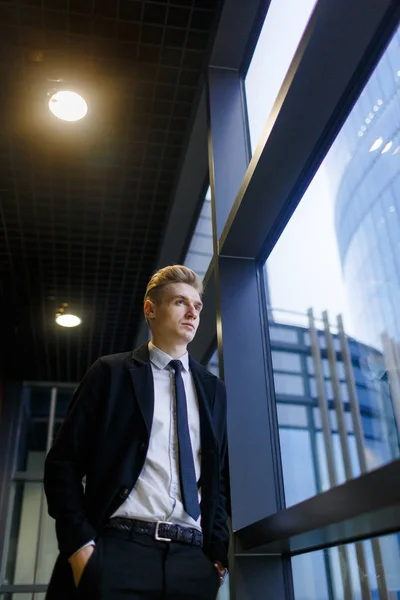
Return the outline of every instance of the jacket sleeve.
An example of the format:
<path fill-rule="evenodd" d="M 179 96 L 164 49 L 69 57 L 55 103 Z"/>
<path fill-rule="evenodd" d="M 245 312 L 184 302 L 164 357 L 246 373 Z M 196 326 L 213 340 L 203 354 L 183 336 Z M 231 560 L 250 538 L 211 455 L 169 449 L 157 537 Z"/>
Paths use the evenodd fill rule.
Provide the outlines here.
<path fill-rule="evenodd" d="M 96 411 L 102 386 L 102 365 L 100 359 L 93 364 L 77 389 L 70 404 L 65 420 L 55 441 L 46 458 L 44 477 L 44 486 L 48 504 L 49 515 L 55 519 L 59 551 L 70 556 L 81 547 L 95 538 L 97 533 L 93 526 L 87 520 L 84 508 L 84 491 L 82 480 L 86 473 L 88 462 L 91 442 L 96 421 Z"/>
<path fill-rule="evenodd" d="M 222 432 L 220 450 L 220 472 L 219 499 L 214 521 L 213 529 L 211 535 L 209 552 L 212 559 L 221 563 L 224 567 L 228 567 L 228 557 L 229 539 L 230 535 L 228 525 L 228 515 L 230 515 L 229 467 L 228 462 L 227 436 L 226 425 L 226 389 L 223 381 L 218 382 L 219 388 L 217 398 L 219 405 Z"/>

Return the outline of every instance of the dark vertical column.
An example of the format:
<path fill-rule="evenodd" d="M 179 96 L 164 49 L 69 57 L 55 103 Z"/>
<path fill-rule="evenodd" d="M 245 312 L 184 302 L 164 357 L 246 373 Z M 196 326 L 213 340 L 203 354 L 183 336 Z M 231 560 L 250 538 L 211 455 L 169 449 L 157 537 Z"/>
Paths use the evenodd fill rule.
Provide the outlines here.
<path fill-rule="evenodd" d="M 250 152 L 244 96 L 243 83 L 237 70 L 216 67 L 209 67 L 208 91 L 209 147 L 210 181 L 212 196 L 214 200 L 218 194 L 218 201 L 213 203 L 213 229 L 218 241 L 228 219 L 229 214 L 240 189 L 250 158 Z"/>
<path fill-rule="evenodd" d="M 278 429 L 270 350 L 268 344 L 265 273 L 257 262 L 257 257 L 223 256 L 219 254 L 219 238 L 225 226 L 248 165 L 248 140 L 241 79 L 236 71 L 212 67 L 209 72 L 209 157 L 213 212 L 214 258 L 217 317 L 217 331 L 221 372 L 224 376 L 228 397 L 228 437 L 233 531 L 239 529 L 284 508 L 284 499 Z M 238 600 L 269 598 L 290 600 L 293 596 L 290 560 L 274 555 L 245 556 L 235 547 L 234 567 L 231 576 L 231 595 Z"/>
<path fill-rule="evenodd" d="M 14 382 L 6 382 L 0 379 L 0 564 L 4 557 L 7 517 L 8 507 L 10 495 L 10 482 L 12 478 L 17 448 L 19 419 L 22 399 L 22 387 L 20 383 Z"/>

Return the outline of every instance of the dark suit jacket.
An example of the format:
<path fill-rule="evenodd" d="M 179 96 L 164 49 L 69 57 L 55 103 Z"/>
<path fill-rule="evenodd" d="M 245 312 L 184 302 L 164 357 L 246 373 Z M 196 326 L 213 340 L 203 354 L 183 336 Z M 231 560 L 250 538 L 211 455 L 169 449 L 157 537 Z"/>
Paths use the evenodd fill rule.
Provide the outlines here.
<path fill-rule="evenodd" d="M 153 418 L 154 402 L 153 379 L 147 343 L 133 352 L 111 355 L 98 359 L 91 367 L 74 395 L 63 425 L 46 459 L 44 481 L 49 513 L 56 521 L 56 530 L 60 552 L 49 587 L 47 599 L 74 596 L 72 573 L 68 560 L 69 556 L 91 539 L 95 539 L 104 524 L 127 497 L 135 485 L 145 462 Z M 224 383 L 190 357 L 190 367 L 199 400 L 201 448 L 201 521 L 204 538 L 204 550 L 211 560 L 217 560 L 226 566 L 228 545 L 226 471 L 226 395 Z M 85 489 L 81 481 L 86 476 Z"/>

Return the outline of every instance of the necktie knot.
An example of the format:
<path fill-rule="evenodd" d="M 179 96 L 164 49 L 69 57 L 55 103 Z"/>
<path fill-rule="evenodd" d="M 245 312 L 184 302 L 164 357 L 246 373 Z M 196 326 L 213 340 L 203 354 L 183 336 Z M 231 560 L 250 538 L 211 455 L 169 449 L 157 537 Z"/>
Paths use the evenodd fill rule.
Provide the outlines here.
<path fill-rule="evenodd" d="M 183 367 L 182 362 L 179 360 L 171 360 L 169 364 L 174 370 L 176 373 L 180 373 L 182 371 Z"/>

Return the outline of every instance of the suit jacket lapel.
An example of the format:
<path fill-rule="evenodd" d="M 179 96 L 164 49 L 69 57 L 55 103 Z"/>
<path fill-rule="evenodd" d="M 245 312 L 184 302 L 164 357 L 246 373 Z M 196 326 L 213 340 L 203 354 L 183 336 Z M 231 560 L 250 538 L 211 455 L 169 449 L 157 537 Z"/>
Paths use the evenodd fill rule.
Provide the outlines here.
<path fill-rule="evenodd" d="M 215 380 L 201 364 L 189 357 L 191 374 L 192 374 L 195 385 L 199 403 L 200 427 L 200 432 L 202 452 L 203 456 L 210 453 L 214 454 L 217 450 L 218 446 L 213 425 L 212 414 L 214 398 L 215 398 Z M 128 367 L 135 393 L 146 427 L 148 435 L 150 435 L 153 420 L 154 408 L 154 383 L 149 355 L 148 344 L 146 343 L 136 349 L 128 360 Z"/>
<path fill-rule="evenodd" d="M 129 360 L 128 366 L 135 393 L 146 427 L 149 438 L 153 421 L 154 405 L 154 384 L 151 366 L 149 356 L 148 344 L 146 343 L 138 348 L 133 352 L 133 356 Z"/>

